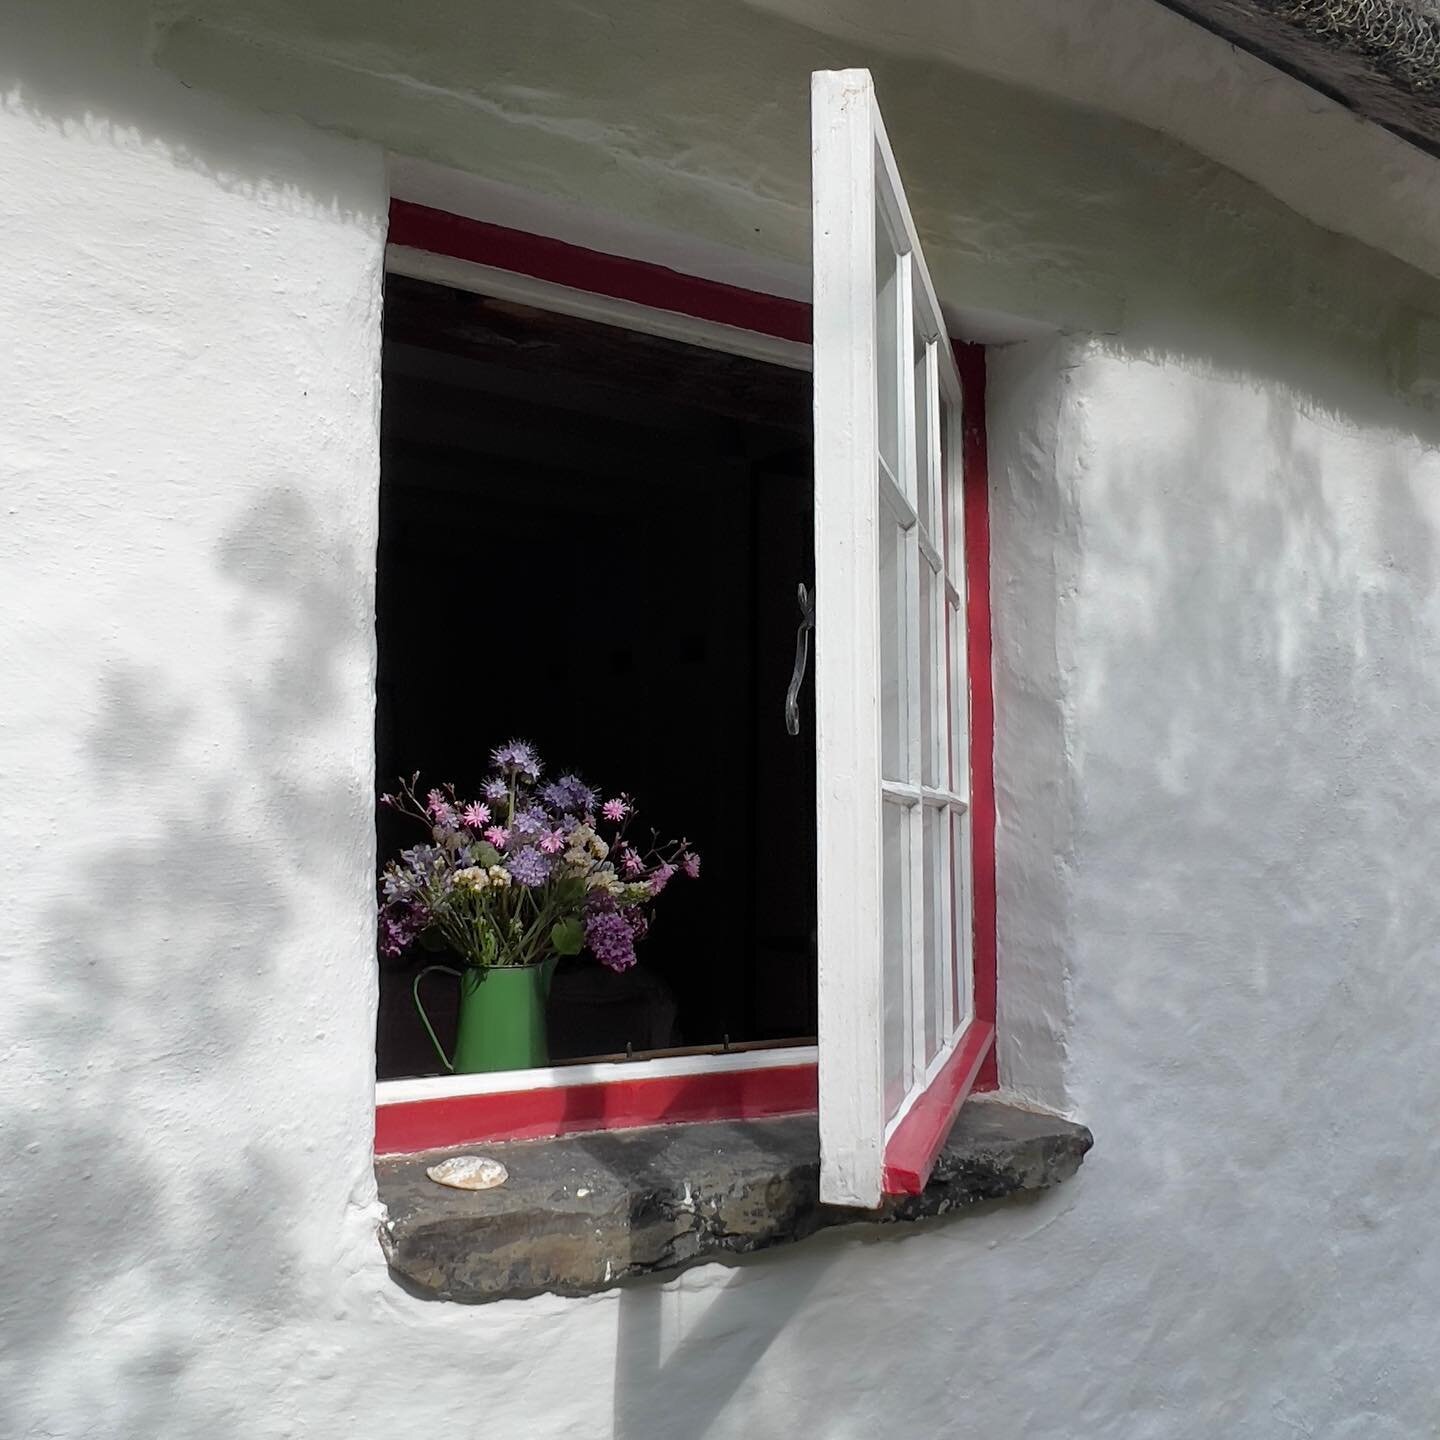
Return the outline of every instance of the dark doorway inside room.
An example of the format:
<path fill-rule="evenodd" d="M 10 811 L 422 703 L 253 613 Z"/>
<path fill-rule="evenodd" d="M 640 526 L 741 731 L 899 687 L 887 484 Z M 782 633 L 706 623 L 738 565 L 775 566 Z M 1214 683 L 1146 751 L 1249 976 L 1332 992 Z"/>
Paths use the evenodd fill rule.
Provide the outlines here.
<path fill-rule="evenodd" d="M 562 963 L 550 997 L 550 1045 L 554 1061 L 664 1049 L 814 1040 L 816 1011 L 813 685 L 802 687 L 800 735 L 787 734 L 783 706 L 795 653 L 798 584 L 814 579 L 809 373 L 393 275 L 386 286 L 377 608 L 377 780 L 382 790 L 411 773 L 473 793 L 487 772 L 490 748 L 515 736 L 533 741 L 551 773 L 572 769 L 608 794 L 623 790 L 636 797 L 640 828 L 688 838 L 703 857 L 702 878 L 665 891 L 634 970 L 616 976 L 587 955 Z M 437 1058 L 414 1013 L 410 982 L 430 955 L 382 964 L 377 1059 L 380 1078 L 437 1073 Z M 421 838 L 385 809 L 376 809 L 381 858 Z M 442 1041 L 454 1030 L 455 993 L 443 977 L 429 991 Z"/>

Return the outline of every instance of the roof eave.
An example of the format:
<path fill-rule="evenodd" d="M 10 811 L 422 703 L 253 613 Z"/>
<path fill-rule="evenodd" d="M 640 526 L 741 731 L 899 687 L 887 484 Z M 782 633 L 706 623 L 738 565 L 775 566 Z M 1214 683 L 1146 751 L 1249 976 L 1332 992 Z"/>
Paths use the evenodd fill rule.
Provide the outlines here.
<path fill-rule="evenodd" d="M 1440 158 L 1440 68 L 1431 63 L 1432 54 L 1440 57 L 1440 20 L 1403 0 L 1372 0 L 1368 6 L 1342 5 L 1321 0 L 1159 0 L 1166 6 L 1433 156 Z"/>

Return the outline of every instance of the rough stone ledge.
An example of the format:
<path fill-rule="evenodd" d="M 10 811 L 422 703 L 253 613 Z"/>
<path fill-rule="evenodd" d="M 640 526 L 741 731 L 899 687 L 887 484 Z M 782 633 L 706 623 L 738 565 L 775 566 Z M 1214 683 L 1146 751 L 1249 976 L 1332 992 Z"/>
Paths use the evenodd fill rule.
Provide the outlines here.
<path fill-rule="evenodd" d="M 411 1290 L 433 1298 L 472 1302 L 554 1293 L 577 1296 L 608 1288 L 623 1279 L 801 1240 L 825 1225 L 923 1220 L 975 1203 L 1047 1188 L 1072 1176 L 1094 1141 L 1087 1127 L 985 1098 L 963 1105 L 924 1194 L 892 1202 L 876 1214 L 820 1205 L 818 1194 L 818 1137 L 814 1116 L 730 1123 L 696 1124 L 467 1147 L 501 1159 L 511 1174 L 505 1186 L 482 1192 L 453 1191 L 428 1180 L 425 1169 L 445 1152 L 381 1159 L 376 1166 L 380 1198 L 389 1210 L 380 1238 L 390 1267 Z"/>

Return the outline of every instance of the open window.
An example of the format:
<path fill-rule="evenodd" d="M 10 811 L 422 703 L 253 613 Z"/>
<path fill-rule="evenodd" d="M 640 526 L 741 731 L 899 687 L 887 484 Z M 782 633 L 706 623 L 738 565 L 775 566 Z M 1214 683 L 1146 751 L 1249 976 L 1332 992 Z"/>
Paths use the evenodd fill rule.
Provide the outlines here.
<path fill-rule="evenodd" d="M 815 1045 L 815 856 L 813 704 L 806 686 L 791 735 L 783 711 L 799 620 L 796 585 L 813 583 L 810 378 L 806 370 L 395 273 L 386 285 L 377 600 L 377 774 L 382 790 L 416 771 L 479 793 L 493 746 L 518 733 L 556 766 L 604 783 L 618 773 L 641 804 L 640 820 L 689 837 L 705 861 L 701 882 L 670 886 L 630 970 L 610 971 L 586 954 L 560 959 L 547 994 L 548 1059 L 557 1066 L 798 1051 Z M 439 957 L 413 945 L 403 957 L 381 960 L 377 1072 L 383 1080 L 432 1074 L 440 1062 L 410 995 L 418 974 Z M 459 985 L 432 978 L 423 997 L 447 1051 L 455 1025 Z M 382 806 L 377 815 L 382 856 L 414 843 L 412 821 Z"/>
<path fill-rule="evenodd" d="M 983 541 L 984 488 L 962 492 L 962 472 L 979 427 L 963 424 L 960 376 L 866 71 L 813 77 L 814 305 L 805 305 L 401 202 L 393 209 L 386 318 L 377 746 L 382 786 L 397 772 L 458 773 L 466 762 L 449 716 L 493 704 L 495 691 L 448 699 L 443 717 L 426 688 L 455 652 L 472 535 L 483 521 L 568 553 L 602 547 L 616 564 L 615 623 L 564 659 L 521 651 L 507 663 L 511 709 L 490 721 L 489 742 L 526 732 L 562 761 L 598 771 L 612 755 L 636 790 L 707 852 L 706 880 L 650 939 L 649 975 L 601 993 L 606 974 L 570 966 L 548 1069 L 466 1077 L 437 1075 L 408 1012 L 409 973 L 382 974 L 377 1150 L 393 1152 L 611 1126 L 819 1111 L 824 1200 L 873 1209 L 888 1194 L 918 1192 L 993 1043 L 993 980 L 974 984 L 975 857 L 993 854 L 989 820 L 974 834 L 965 507 Z M 786 734 L 784 701 L 796 647 L 796 585 L 815 581 L 815 669 L 800 692 L 797 734 Z M 489 580 L 506 595 L 524 594 L 544 556 L 525 544 L 486 557 Z M 604 693 L 607 730 L 568 729 L 564 692 Z M 988 637 L 977 653 L 983 745 L 988 707 Z M 691 819 L 697 777 L 721 802 Z M 526 621 L 552 629 L 566 621 L 527 602 Z"/>
<path fill-rule="evenodd" d="M 820 72 L 813 77 L 814 334 L 820 1074 L 822 1197 L 830 1203 L 874 1207 L 884 1194 L 919 1189 L 989 1046 L 988 1027 L 973 1027 L 970 951 L 972 887 L 963 523 L 959 470 L 961 382 L 867 71 Z"/>

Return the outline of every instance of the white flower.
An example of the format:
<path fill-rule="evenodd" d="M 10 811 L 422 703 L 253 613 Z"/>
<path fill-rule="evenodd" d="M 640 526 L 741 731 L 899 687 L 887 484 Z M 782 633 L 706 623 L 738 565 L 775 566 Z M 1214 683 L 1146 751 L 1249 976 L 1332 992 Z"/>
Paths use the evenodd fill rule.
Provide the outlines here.
<path fill-rule="evenodd" d="M 472 866 L 457 871 L 454 878 L 457 886 L 462 886 L 477 891 L 481 891 L 487 888 L 491 882 L 489 875 L 482 867 Z"/>
<path fill-rule="evenodd" d="M 606 842 L 598 836 L 592 836 L 588 846 L 590 853 L 598 860 L 605 860 L 609 853 L 609 848 Z"/>
<path fill-rule="evenodd" d="M 490 867 L 488 874 L 490 883 L 497 888 L 508 888 L 511 884 L 511 876 L 509 870 L 498 864 Z"/>

